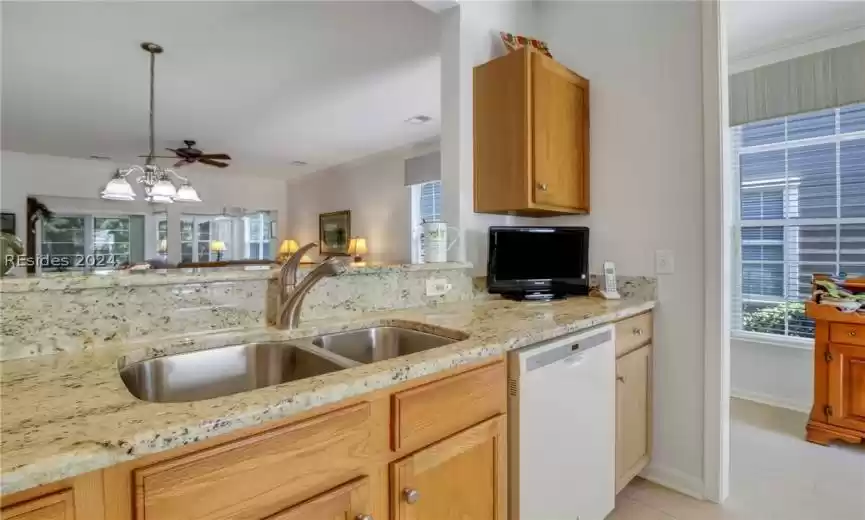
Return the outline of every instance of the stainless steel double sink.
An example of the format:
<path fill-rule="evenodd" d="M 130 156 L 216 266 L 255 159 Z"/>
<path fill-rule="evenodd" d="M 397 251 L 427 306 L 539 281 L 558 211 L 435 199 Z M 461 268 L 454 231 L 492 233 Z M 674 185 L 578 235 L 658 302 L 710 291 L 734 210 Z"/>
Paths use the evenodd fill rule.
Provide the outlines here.
<path fill-rule="evenodd" d="M 283 341 L 242 344 L 165 356 L 128 364 L 122 359 L 119 364 L 120 376 L 129 392 L 138 399 L 156 402 L 189 402 L 224 396 L 325 374 L 364 364 L 420 352 L 466 339 L 467 335 L 455 332 L 450 337 L 396 326 L 379 326 L 349 331 Z"/>

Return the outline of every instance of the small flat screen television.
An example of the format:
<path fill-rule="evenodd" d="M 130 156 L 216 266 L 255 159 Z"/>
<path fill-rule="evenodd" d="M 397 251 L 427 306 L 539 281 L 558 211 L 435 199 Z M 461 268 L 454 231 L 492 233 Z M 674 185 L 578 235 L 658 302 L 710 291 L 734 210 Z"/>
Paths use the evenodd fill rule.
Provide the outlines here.
<path fill-rule="evenodd" d="M 589 229 L 585 227 L 489 227 L 489 251 L 487 271 L 487 291 L 518 299 L 543 299 L 560 298 L 570 294 L 588 295 L 588 257 Z"/>

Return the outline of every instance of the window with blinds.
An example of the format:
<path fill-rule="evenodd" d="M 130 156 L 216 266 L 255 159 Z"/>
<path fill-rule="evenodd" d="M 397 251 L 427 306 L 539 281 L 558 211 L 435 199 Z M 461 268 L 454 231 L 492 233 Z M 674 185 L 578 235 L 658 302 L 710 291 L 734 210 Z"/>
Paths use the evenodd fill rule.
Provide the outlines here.
<path fill-rule="evenodd" d="M 739 188 L 739 208 L 736 221 L 738 234 L 736 299 L 733 303 L 733 323 L 736 330 L 795 337 L 813 337 L 814 325 L 804 314 L 804 301 L 810 297 L 812 273 L 865 275 L 865 103 L 746 124 L 732 128 L 733 164 Z"/>
<path fill-rule="evenodd" d="M 420 184 L 419 205 L 419 211 L 421 222 L 429 222 L 441 219 L 441 181 L 432 181 Z"/>

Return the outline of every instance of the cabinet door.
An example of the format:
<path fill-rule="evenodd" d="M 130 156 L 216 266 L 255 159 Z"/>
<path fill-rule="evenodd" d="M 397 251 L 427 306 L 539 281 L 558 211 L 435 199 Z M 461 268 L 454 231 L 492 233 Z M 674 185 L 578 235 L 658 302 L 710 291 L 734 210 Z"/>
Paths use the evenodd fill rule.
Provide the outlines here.
<path fill-rule="evenodd" d="M 497 416 L 443 440 L 391 465 L 391 490 L 394 520 L 506 520 L 506 429 L 505 416 Z"/>
<path fill-rule="evenodd" d="M 652 369 L 651 354 L 651 346 L 648 345 L 619 358 L 616 365 L 617 388 L 616 397 L 616 428 L 616 489 L 617 493 L 629 483 L 649 462 L 651 447 L 651 373 Z"/>
<path fill-rule="evenodd" d="M 267 518 L 264 520 L 351 520 L 371 518 L 367 516 L 370 510 L 370 487 L 368 478 L 362 477 L 348 483 Z"/>
<path fill-rule="evenodd" d="M 71 490 L 67 490 L 31 500 L 14 506 L 3 508 L 0 512 L 0 517 L 6 520 L 75 520 L 73 492 Z"/>
<path fill-rule="evenodd" d="M 588 177 L 589 130 L 588 117 L 588 82 L 551 59 L 537 53 L 532 53 L 533 161 L 534 184 L 531 190 L 535 204 L 584 211 L 589 211 Z"/>
<path fill-rule="evenodd" d="M 832 359 L 829 365 L 829 400 L 832 415 L 828 415 L 829 423 L 856 430 L 865 431 L 865 347 L 859 346 L 830 344 L 829 349 Z"/>

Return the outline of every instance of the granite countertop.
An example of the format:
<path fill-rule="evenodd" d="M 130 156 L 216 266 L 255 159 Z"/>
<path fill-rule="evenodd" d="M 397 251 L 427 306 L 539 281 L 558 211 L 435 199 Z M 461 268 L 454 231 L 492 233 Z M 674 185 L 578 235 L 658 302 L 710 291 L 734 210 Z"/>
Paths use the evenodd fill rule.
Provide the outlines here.
<path fill-rule="evenodd" d="M 610 301 L 594 298 L 573 298 L 561 301 L 532 303 L 501 300 L 475 300 L 432 307 L 370 313 L 363 318 L 338 322 L 331 320 L 310 321 L 293 331 L 264 329 L 196 336 L 193 345 L 168 345 L 151 341 L 102 347 L 91 351 L 51 355 L 0 362 L 2 409 L 0 413 L 0 493 L 5 494 L 41 485 L 247 427 L 281 419 L 312 408 L 475 361 L 544 340 L 644 312 L 654 307 L 654 300 L 631 298 Z M 189 403 L 150 403 L 137 400 L 128 393 L 117 372 L 118 360 L 124 356 L 131 361 L 172 353 L 238 343 L 294 338 L 379 324 L 397 324 L 410 321 L 426 330 L 447 329 L 470 333 L 467 340 L 423 352 L 310 378 L 224 397 Z"/>

